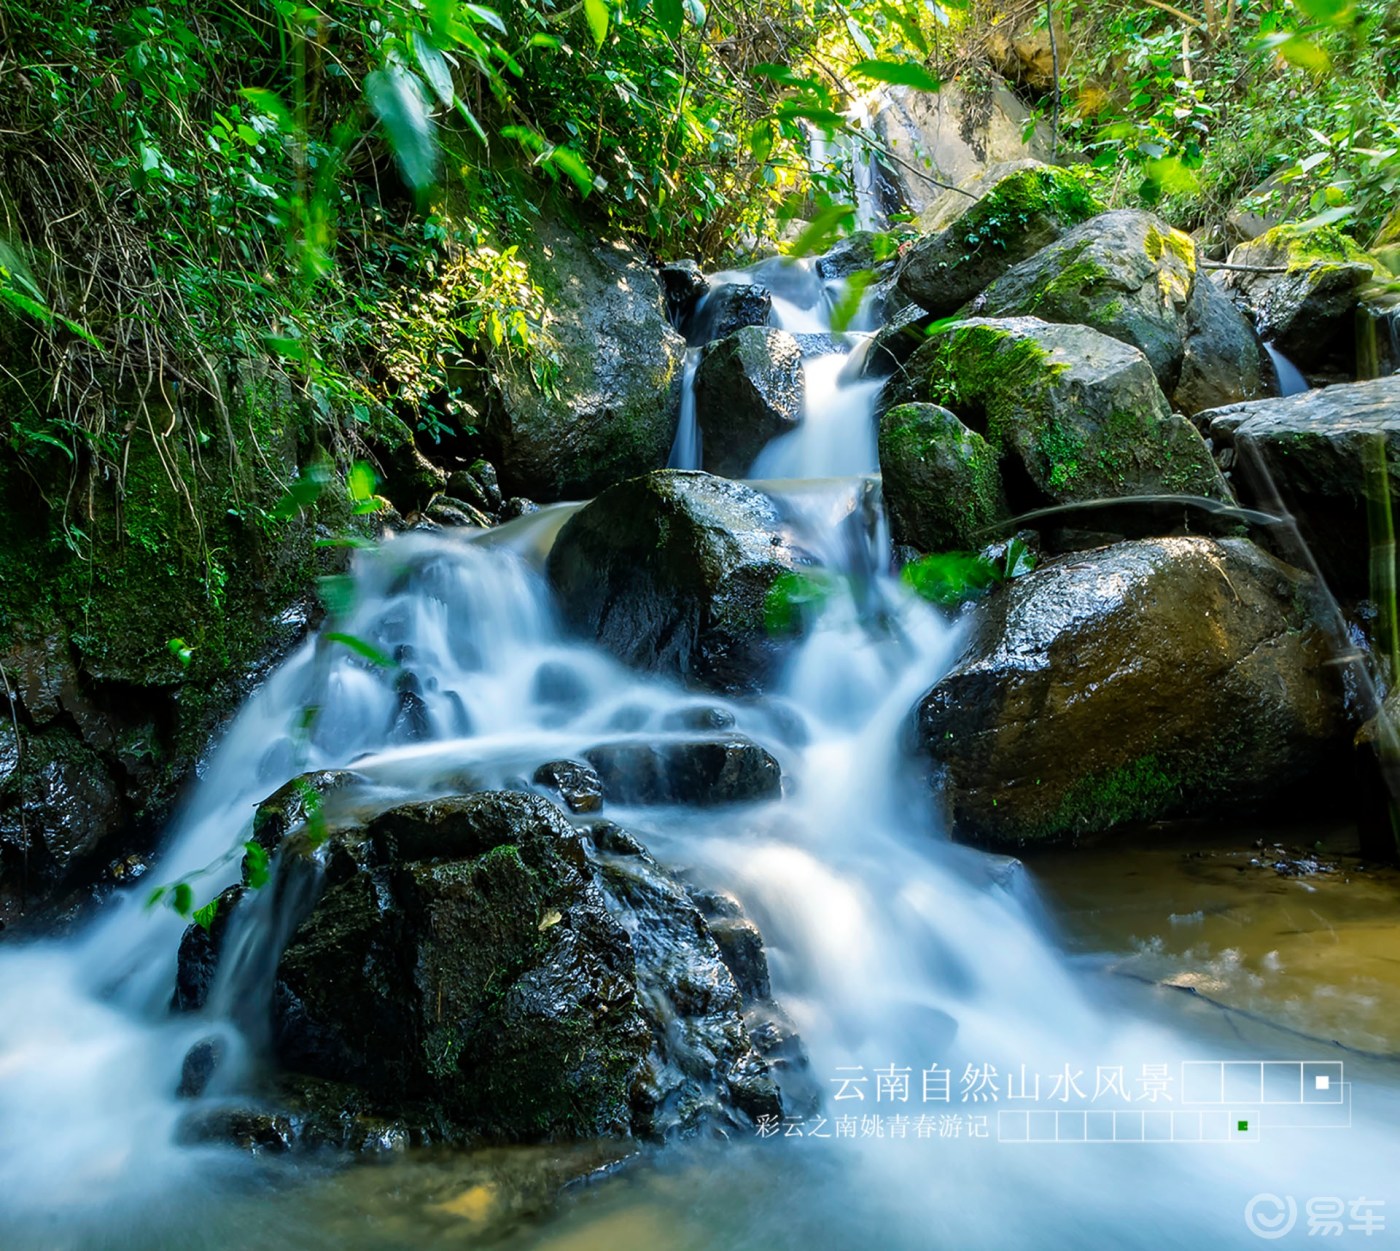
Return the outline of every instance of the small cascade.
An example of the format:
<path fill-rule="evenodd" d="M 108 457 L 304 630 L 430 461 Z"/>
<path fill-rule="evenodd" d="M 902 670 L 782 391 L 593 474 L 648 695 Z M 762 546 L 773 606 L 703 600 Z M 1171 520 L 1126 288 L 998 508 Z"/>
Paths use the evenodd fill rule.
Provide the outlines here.
<path fill-rule="evenodd" d="M 1263 346 L 1274 370 L 1280 396 L 1287 396 L 1304 392 L 1310 389 L 1310 385 L 1297 367 L 1271 344 L 1266 342 Z"/>

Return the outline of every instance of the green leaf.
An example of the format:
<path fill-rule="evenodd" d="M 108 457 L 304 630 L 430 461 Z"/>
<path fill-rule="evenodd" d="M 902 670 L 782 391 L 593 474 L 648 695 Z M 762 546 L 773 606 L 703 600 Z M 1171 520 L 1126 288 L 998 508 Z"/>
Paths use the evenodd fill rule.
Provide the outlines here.
<path fill-rule="evenodd" d="M 1318 45 L 1300 35 L 1294 34 L 1283 41 L 1278 47 L 1278 51 L 1289 63 L 1314 74 L 1322 74 L 1331 69 L 1331 60 L 1326 51 Z"/>
<path fill-rule="evenodd" d="M 443 106 L 448 107 L 452 106 L 456 96 L 450 68 L 443 53 L 420 37 L 413 40 L 413 51 L 423 76 Z"/>
<path fill-rule="evenodd" d="M 684 5 L 687 17 L 696 28 L 701 29 L 705 27 L 708 15 L 706 5 L 700 0 L 684 0 Z"/>
<path fill-rule="evenodd" d="M 1003 574 L 989 561 L 975 554 L 963 552 L 933 553 L 905 566 L 901 572 L 901 580 L 923 598 L 943 606 L 954 606 L 966 600 L 974 598 L 1003 580 Z"/>
<path fill-rule="evenodd" d="M 476 21 L 491 26 L 502 34 L 508 34 L 508 29 L 500 14 L 491 8 L 473 3 L 464 3 L 459 7 Z"/>
<path fill-rule="evenodd" d="M 248 886 L 253 889 L 259 889 L 267 884 L 270 877 L 268 852 L 254 840 L 248 840 L 244 845 L 243 876 Z"/>
<path fill-rule="evenodd" d="M 835 204 L 822 209 L 790 246 L 787 254 L 797 257 L 804 257 L 827 251 L 831 245 L 855 223 L 855 210 L 851 205 Z"/>
<path fill-rule="evenodd" d="M 422 83 L 419 77 L 395 62 L 384 69 L 374 71 L 365 77 L 364 93 L 369 106 L 384 128 L 405 182 L 415 193 L 422 194 L 435 186 L 437 171 L 437 147 Z"/>
<path fill-rule="evenodd" d="M 609 7 L 605 0 L 583 0 L 584 13 L 596 47 L 600 49 L 607 35 L 609 20 Z"/>
<path fill-rule="evenodd" d="M 347 492 L 354 506 L 354 515 L 363 515 L 379 511 L 383 508 L 384 502 L 375 494 L 378 483 L 378 478 L 372 466 L 366 461 L 357 461 L 351 468 L 346 478 Z"/>
<path fill-rule="evenodd" d="M 582 195 L 587 196 L 595 185 L 594 175 L 581 158 L 568 147 L 558 146 L 549 151 L 544 158 L 545 163 L 557 168 L 574 182 Z"/>
<path fill-rule="evenodd" d="M 186 882 L 182 882 L 176 884 L 171 895 L 171 906 L 177 914 L 184 918 L 189 919 L 193 908 L 193 888 Z"/>
<path fill-rule="evenodd" d="M 307 467 L 290 485 L 282 498 L 269 514 L 274 520 L 286 520 L 316 502 L 330 479 L 330 470 L 323 461 L 317 461 Z"/>
<path fill-rule="evenodd" d="M 882 60 L 866 60 L 852 66 L 851 73 L 873 81 L 894 85 L 907 86 L 921 91 L 938 92 L 941 88 L 941 81 L 922 66 L 912 61 L 897 62 Z"/>
<path fill-rule="evenodd" d="M 874 270 L 861 270 L 849 275 L 839 295 L 831 307 L 830 316 L 831 329 L 837 334 L 845 331 L 858 312 L 865 292 L 876 277 Z"/>
<path fill-rule="evenodd" d="M 183 667 L 188 667 L 192 659 L 193 648 L 182 638 L 173 638 L 167 641 L 166 647 Z"/>
<path fill-rule="evenodd" d="M 673 40 L 679 37 L 685 20 L 685 12 L 683 0 L 654 0 L 654 8 L 658 23 L 665 34 Z"/>
<path fill-rule="evenodd" d="M 217 896 L 193 913 L 193 921 L 207 933 L 211 931 L 213 923 L 217 914 L 219 905 L 219 898 Z"/>
<path fill-rule="evenodd" d="M 341 632 L 329 632 L 323 636 L 325 641 L 345 646 L 351 651 L 379 667 L 392 669 L 397 667 L 392 658 L 369 642 L 354 635 Z"/>

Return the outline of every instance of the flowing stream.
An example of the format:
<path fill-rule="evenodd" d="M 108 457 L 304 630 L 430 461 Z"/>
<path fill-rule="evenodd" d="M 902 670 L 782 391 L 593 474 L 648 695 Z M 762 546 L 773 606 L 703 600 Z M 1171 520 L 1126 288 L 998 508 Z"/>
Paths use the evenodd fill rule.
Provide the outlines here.
<path fill-rule="evenodd" d="M 400 659 L 393 676 L 322 636 L 308 641 L 254 694 L 208 762 L 147 881 L 162 883 L 216 864 L 196 885 L 203 900 L 238 876 L 229 852 L 246 837 L 254 804 L 304 769 L 353 766 L 387 802 L 519 783 L 538 765 L 626 733 L 654 743 L 677 710 L 718 703 L 779 758 L 786 782 L 782 800 L 740 809 L 608 809 L 663 862 L 736 894 L 765 935 L 776 997 L 800 1027 L 830 1131 L 845 1113 L 946 1117 L 947 1131 L 885 1130 L 821 1137 L 807 1118 L 801 1136 L 669 1145 L 642 1166 L 574 1193 L 550 1221 L 527 1220 L 493 1233 L 498 1245 L 545 1247 L 1225 1247 L 1257 1245 L 1242 1213 L 1255 1193 L 1394 1201 L 1396 1092 L 1390 1064 L 1207 1009 L 1068 961 L 1018 862 L 952 845 L 901 745 L 908 711 L 954 657 L 958 629 L 888 576 L 888 545 L 874 484 L 873 386 L 837 384 L 842 353 L 810 359 L 805 424 L 763 452 L 755 467 L 801 541 L 842 578 L 769 696 L 725 703 L 634 672 L 561 630 L 540 566 L 571 505 L 552 507 L 491 532 L 401 536 L 357 558 L 355 601 L 336 625 Z M 478 1203 L 453 1162 L 324 1172 L 309 1164 L 258 1165 L 228 1149 L 180 1145 L 178 1126 L 197 1104 L 175 1098 L 183 1058 L 194 1041 L 221 1032 L 230 1055 L 208 1100 L 237 1093 L 247 1048 L 229 1013 L 168 1014 L 182 921 L 138 892 L 116 899 L 80 934 L 0 951 L 0 1248 L 469 1246 L 500 1189 L 485 1185 Z M 1222 1061 L 1346 1061 L 1351 1128 L 1266 1129 L 1220 1142 L 1017 1142 L 1006 1112 L 1079 1108 L 1049 1093 L 1054 1075 L 1077 1072 L 1087 1095 L 1106 1068 L 1139 1094 L 1159 1066 Z M 827 289 L 804 269 L 775 291 L 774 322 L 804 332 L 829 330 Z M 908 1101 L 876 1102 L 876 1070 L 911 1070 Z M 967 1076 L 995 1066 L 997 1099 L 968 1089 Z M 421 695 L 423 713 L 409 723 L 400 714 L 404 680 Z M 1009 1102 L 1015 1082 L 1042 1081 L 1040 1101 Z M 257 983 L 252 976 L 215 996 L 228 1007 Z M 863 1099 L 839 1098 L 844 1080 L 860 1074 Z M 699 449 L 692 402 L 687 448 Z"/>

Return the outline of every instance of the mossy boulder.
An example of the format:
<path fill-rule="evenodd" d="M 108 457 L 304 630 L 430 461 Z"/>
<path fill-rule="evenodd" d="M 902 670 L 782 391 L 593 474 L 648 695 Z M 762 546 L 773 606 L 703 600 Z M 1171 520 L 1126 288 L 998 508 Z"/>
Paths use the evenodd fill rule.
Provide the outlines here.
<path fill-rule="evenodd" d="M 1249 811 L 1266 801 L 1288 801 L 1325 776 L 1346 736 L 1316 583 L 1241 539 L 1165 538 L 1122 543 L 1051 562 L 1007 584 L 975 608 L 967 648 L 955 667 L 918 703 L 915 740 L 933 766 L 955 837 L 981 845 L 1002 847 L 1063 842 L 1128 824 L 1186 815 Z"/>
<path fill-rule="evenodd" d="M 801 423 L 805 390 L 801 346 L 790 333 L 768 326 L 750 326 L 705 347 L 694 378 L 696 415 L 703 433 L 702 456 L 705 470 L 728 477 L 743 477 L 761 450 L 771 439 L 795 429 Z"/>
<path fill-rule="evenodd" d="M 1328 225 L 1306 229 L 1293 225 L 1281 225 L 1231 251 L 1227 263 L 1237 268 L 1223 272 L 1222 285 L 1251 312 L 1260 335 L 1307 373 L 1332 366 L 1350 375 L 1355 363 L 1355 313 L 1365 287 L 1375 279 L 1389 276 L 1383 265 L 1343 233 Z"/>
<path fill-rule="evenodd" d="M 1002 176 L 976 198 L 962 197 L 967 206 L 937 233 L 925 236 L 909 247 L 900 264 L 896 280 L 900 291 L 932 315 L 951 314 L 1014 265 L 1027 258 L 1103 208 L 1077 173 L 1032 162 Z"/>
<path fill-rule="evenodd" d="M 543 502 L 590 497 L 610 485 L 666 463 L 679 419 L 679 385 L 685 342 L 669 323 L 662 288 L 655 274 L 629 246 L 619 243 L 591 246 L 561 227 L 541 222 L 531 243 L 522 249 L 532 275 L 548 296 L 550 320 L 541 332 L 539 349 L 556 356 L 555 378 L 543 388 L 532 373 L 530 357 L 497 360 L 465 381 L 478 414 L 472 448 L 495 464 L 503 494 Z"/>
<path fill-rule="evenodd" d="M 1136 494 L 1182 493 L 1229 499 L 1229 491 L 1199 433 L 1183 417 L 1170 412 L 1148 360 L 1138 350 L 1084 326 L 1051 324 L 1032 317 L 998 320 L 974 318 L 954 324 L 931 338 L 885 386 L 885 402 L 928 401 L 946 408 L 982 437 L 1001 463 L 1009 503 L 1016 512 L 1045 505 Z"/>
<path fill-rule="evenodd" d="M 712 1117 L 734 1126 L 782 1110 L 777 1088 L 743 1021 L 747 1005 L 706 922 L 687 894 L 636 842 L 613 826 L 577 830 L 557 807 L 539 796 L 517 792 L 481 792 L 404 805 L 374 816 L 290 830 L 278 850 L 273 903 L 293 927 L 276 964 L 271 1037 L 284 1076 L 275 1085 L 296 1094 L 308 1079 L 322 1084 L 330 1106 L 315 1115 L 330 1125 L 351 1115 L 395 1122 L 413 1142 L 556 1141 L 604 1136 L 664 1136 Z M 208 934 L 193 926 L 182 949 L 182 978 L 192 986 L 219 963 L 228 920 L 223 907 Z M 255 903 L 251 892 L 229 902 L 228 912 Z"/>
<path fill-rule="evenodd" d="M 576 632 L 596 641 L 635 668 L 676 675 L 703 688 L 729 692 L 760 689 L 784 651 L 784 637 L 769 630 L 768 603 L 774 584 L 809 561 L 791 542 L 773 501 L 747 486 L 701 472 L 666 469 L 612 487 L 572 517 L 561 530 L 548 559 L 548 573 L 564 619 Z"/>
<path fill-rule="evenodd" d="M 1133 210 L 1104 213 L 1079 226 L 1008 271 L 989 286 L 975 305 L 981 315 L 997 317 L 1032 315 L 1053 322 L 1088 326 L 1140 349 L 1150 363 L 1166 396 L 1176 398 L 1190 344 L 1191 364 L 1183 396 L 1185 412 L 1264 394 L 1260 351 L 1246 320 L 1199 272 L 1195 242 L 1149 213 Z"/>
<path fill-rule="evenodd" d="M 884 499 L 894 541 L 927 552 L 978 548 L 986 542 L 986 529 L 1008 516 L 995 450 L 978 434 L 966 427 L 952 412 L 933 404 L 915 403 L 896 406 L 881 416 L 878 442 Z"/>
<path fill-rule="evenodd" d="M 1367 460 L 1380 447 L 1393 509 L 1400 513 L 1400 375 L 1363 382 L 1337 385 L 1285 397 L 1232 406 L 1200 414 L 1217 448 L 1233 451 L 1233 477 L 1244 501 L 1268 512 L 1286 512 L 1296 519 L 1300 534 L 1334 591 L 1347 597 L 1367 594 L 1372 540 L 1367 517 Z"/>

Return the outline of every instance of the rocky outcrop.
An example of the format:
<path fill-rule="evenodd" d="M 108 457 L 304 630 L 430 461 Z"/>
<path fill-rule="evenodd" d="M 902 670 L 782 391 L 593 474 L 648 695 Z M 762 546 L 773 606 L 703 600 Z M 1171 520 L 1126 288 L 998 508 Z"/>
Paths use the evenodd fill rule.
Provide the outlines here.
<path fill-rule="evenodd" d="M 643 742 L 628 740 L 603 744 L 588 750 L 584 755 L 600 777 L 603 795 L 611 803 L 643 805 L 676 804 L 705 807 L 780 798 L 783 780 L 779 764 L 763 747 L 741 735 L 731 734 L 719 739 Z"/>
<path fill-rule="evenodd" d="M 1022 511 L 1048 504 L 1139 494 L 1182 493 L 1229 499 L 1229 491 L 1198 432 L 1182 417 L 1170 412 L 1148 360 L 1136 349 L 1082 325 L 1058 325 L 1027 317 L 1002 320 L 968 319 L 932 337 L 885 386 L 885 402 L 928 401 L 945 407 L 983 438 L 1001 461 L 1007 497 L 1013 510 Z"/>
<path fill-rule="evenodd" d="M 1185 412 L 1260 396 L 1264 391 L 1260 351 L 1245 319 L 1199 270 L 1194 241 L 1147 212 L 1122 210 L 1103 214 L 1081 224 L 995 280 L 975 304 L 979 314 L 995 317 L 1031 315 L 1053 322 L 1088 326 L 1140 349 L 1147 358 L 1165 394 Z"/>
<path fill-rule="evenodd" d="M 713 287 L 698 305 L 688 327 L 688 339 L 693 344 L 702 344 L 727 337 L 746 327 L 764 326 L 768 324 L 772 306 L 772 292 L 768 287 L 756 282 L 727 282 Z"/>
<path fill-rule="evenodd" d="M 987 542 L 986 529 L 1008 516 L 995 452 L 979 434 L 968 429 L 953 413 L 932 403 L 899 404 L 881 416 L 878 445 L 884 497 L 894 542 L 925 552 L 976 549 Z"/>
<path fill-rule="evenodd" d="M 546 799 L 517 792 L 484 792 L 408 805 L 315 835 L 306 827 L 290 832 L 279 849 L 278 906 L 300 909 L 276 965 L 272 1015 L 272 1043 L 289 1091 L 320 1082 L 318 1122 L 368 1117 L 401 1126 L 411 1141 L 535 1141 L 630 1135 L 661 1137 L 714 1117 L 733 1124 L 782 1110 L 777 1087 L 745 1024 L 744 1013 L 766 1009 L 745 999 L 703 917 L 684 888 L 616 826 L 577 831 Z M 745 950 L 741 971 L 752 989 L 754 955 Z"/>
<path fill-rule="evenodd" d="M 1006 846 L 1066 841 L 1122 825 L 1187 814 L 1236 810 L 1294 795 L 1329 766 L 1332 748 L 1345 739 L 1329 648 L 1314 611 L 1317 584 L 1241 539 L 1167 538 L 1123 543 L 1052 562 L 1007 584 L 975 609 L 967 649 L 957 665 L 920 702 L 915 720 L 918 748 L 931 761 L 955 836 L 981 845 Z"/>
<path fill-rule="evenodd" d="M 1309 229 L 1281 225 L 1232 250 L 1227 261 L 1233 268 L 1222 273 L 1222 285 L 1252 312 L 1259 334 L 1307 373 L 1334 363 L 1350 374 L 1355 358 L 1354 316 L 1363 290 L 1375 277 L 1388 277 L 1380 263 L 1342 233 L 1328 226 Z"/>
<path fill-rule="evenodd" d="M 782 653 L 782 641 L 768 630 L 767 601 L 775 583 L 807 562 L 790 540 L 772 500 L 749 487 L 704 473 L 668 470 L 637 478 L 606 491 L 565 523 L 548 558 L 548 574 L 565 621 L 578 633 L 595 640 L 635 668 L 678 675 L 690 683 L 720 692 L 759 689 Z"/>
<path fill-rule="evenodd" d="M 705 347 L 694 380 L 697 418 L 704 432 L 703 459 L 706 471 L 728 477 L 743 477 L 763 447 L 773 438 L 795 429 L 802 419 L 805 388 L 800 345 L 790 333 L 766 326 L 750 326 Z"/>
<path fill-rule="evenodd" d="M 1400 510 L 1400 377 L 1393 376 L 1360 383 L 1338 385 L 1291 396 L 1232 406 L 1198 415 L 1218 448 L 1231 454 L 1234 479 L 1245 501 L 1269 512 L 1285 512 L 1295 517 L 1302 537 L 1335 592 L 1345 596 L 1366 594 L 1372 540 L 1367 517 L 1368 458 L 1381 448 L 1394 510 Z"/>
<path fill-rule="evenodd" d="M 995 81 L 986 83 L 948 83 L 936 94 L 897 86 L 885 93 L 883 105 L 875 120 L 875 133 L 894 158 L 887 167 L 906 208 L 918 215 L 938 199 L 948 184 L 958 184 L 990 166 L 1029 157 L 1045 157 L 1048 147 L 1039 128 L 1026 140 L 1029 111 L 1004 84 Z"/>
<path fill-rule="evenodd" d="M 590 497 L 611 484 L 666 464 L 679 416 L 679 387 L 685 340 L 670 326 L 661 287 L 654 272 L 628 247 L 619 243 L 591 247 L 564 229 L 541 222 L 531 250 L 531 272 L 549 291 L 550 321 L 541 333 L 556 361 L 557 376 L 552 386 L 540 387 L 527 362 L 502 359 L 460 381 L 477 411 L 471 446 L 495 465 L 504 494 L 543 502 Z"/>
<path fill-rule="evenodd" d="M 896 275 L 900 291 L 926 311 L 940 317 L 958 309 L 1014 265 L 1030 257 L 1075 226 L 1103 210 L 1078 174 L 1055 167 L 1025 161 L 995 168 L 939 201 L 931 220 L 938 222 L 938 229 L 915 242 L 904 255 Z"/>

